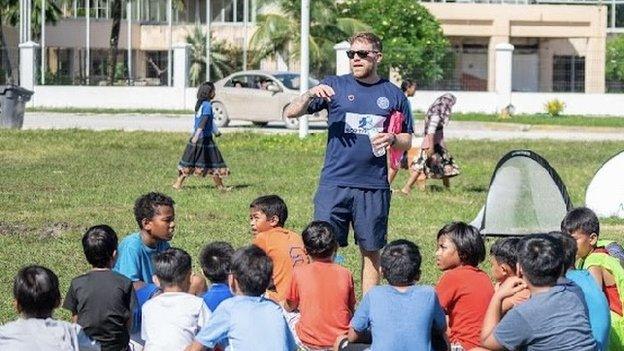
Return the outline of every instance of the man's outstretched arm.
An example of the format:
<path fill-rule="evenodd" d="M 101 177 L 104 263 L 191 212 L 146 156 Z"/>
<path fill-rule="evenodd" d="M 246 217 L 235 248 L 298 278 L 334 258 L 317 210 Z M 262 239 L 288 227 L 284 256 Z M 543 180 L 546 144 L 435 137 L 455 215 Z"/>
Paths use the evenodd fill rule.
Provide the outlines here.
<path fill-rule="evenodd" d="M 285 108 L 283 112 L 283 117 L 290 118 L 297 118 L 307 113 L 308 107 L 313 98 L 318 97 L 330 101 L 335 93 L 333 89 L 329 85 L 320 84 L 310 89 L 300 96 L 296 98 L 289 104 Z"/>

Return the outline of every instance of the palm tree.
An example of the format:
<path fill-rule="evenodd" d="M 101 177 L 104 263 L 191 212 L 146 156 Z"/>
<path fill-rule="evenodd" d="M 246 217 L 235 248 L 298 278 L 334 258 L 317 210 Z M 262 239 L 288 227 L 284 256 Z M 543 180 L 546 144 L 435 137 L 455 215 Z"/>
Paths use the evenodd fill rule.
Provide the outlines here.
<path fill-rule="evenodd" d="M 4 80 L 8 82 L 12 82 L 12 75 L 13 69 L 5 39 L 4 33 L 2 30 L 2 24 L 6 23 L 12 26 L 16 26 L 19 22 L 19 0 L 0 0 L 0 53 L 2 53 L 2 66 L 6 68 Z M 41 26 L 41 1 L 34 1 L 31 20 L 34 37 L 39 38 L 41 34 L 40 32 Z M 59 19 L 61 14 L 61 10 L 55 2 L 48 0 L 45 9 L 46 23 L 56 23 Z"/>
<path fill-rule="evenodd" d="M 276 0 L 272 2 L 280 8 L 279 13 L 266 13 L 258 16 L 257 29 L 250 41 L 250 49 L 256 53 L 255 58 L 258 61 L 264 58 L 276 58 L 280 57 L 286 60 L 299 57 L 300 39 L 300 21 L 301 1 Z M 356 19 L 341 16 L 335 0 L 316 0 L 311 2 L 310 25 L 310 39 L 309 43 L 311 70 L 316 73 L 328 73 L 333 69 L 334 61 L 326 59 L 333 56 L 334 52 L 333 46 L 338 42 L 344 40 L 359 31 L 370 30 L 368 25 Z"/>
<path fill-rule="evenodd" d="M 242 66 L 241 55 L 241 50 L 221 40 L 216 40 L 211 34 L 210 69 L 210 76 L 217 79 L 222 78 L 226 76 Z M 190 59 L 191 63 L 189 71 L 189 81 L 192 86 L 198 86 L 205 74 L 205 70 L 206 64 L 205 60 L 206 48 L 206 34 L 201 27 L 195 26 L 190 34 L 189 32 L 185 39 L 187 43 L 191 45 L 190 52 Z"/>

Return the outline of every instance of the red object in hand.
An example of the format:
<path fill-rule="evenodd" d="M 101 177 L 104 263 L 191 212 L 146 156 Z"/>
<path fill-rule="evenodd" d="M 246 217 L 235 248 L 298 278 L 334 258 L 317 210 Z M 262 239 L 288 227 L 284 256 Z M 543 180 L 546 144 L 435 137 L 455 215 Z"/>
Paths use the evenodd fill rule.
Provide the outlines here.
<path fill-rule="evenodd" d="M 403 113 L 397 110 L 396 110 L 391 113 L 389 118 L 390 122 L 387 126 L 386 131 L 387 133 L 400 134 L 402 131 L 403 122 L 405 121 L 405 117 Z M 389 149 L 390 167 L 395 170 L 399 169 L 402 156 L 404 151 L 392 146 Z"/>

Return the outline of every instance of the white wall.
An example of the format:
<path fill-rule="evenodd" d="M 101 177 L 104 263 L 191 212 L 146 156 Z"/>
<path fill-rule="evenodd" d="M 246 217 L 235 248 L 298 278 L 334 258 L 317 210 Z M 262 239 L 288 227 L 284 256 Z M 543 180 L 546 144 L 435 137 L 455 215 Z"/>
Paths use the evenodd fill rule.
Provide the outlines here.
<path fill-rule="evenodd" d="M 193 88 L 180 89 L 172 87 L 151 87 L 65 86 L 34 86 L 35 93 L 28 106 L 35 107 L 54 107 L 132 109 L 142 109 L 151 110 L 155 109 L 190 110 L 194 108 L 197 89 Z M 528 93 L 512 92 L 512 103 L 515 107 L 517 114 L 543 113 L 545 102 L 555 99 L 562 100 L 566 105 L 563 114 L 584 115 L 624 116 L 624 94 L 545 93 Z M 496 113 L 496 92 L 452 92 L 458 99 L 453 111 L 465 113 L 475 112 L 490 113 Z M 446 91 L 418 91 L 410 100 L 413 110 L 426 111 L 432 102 Z"/>
<path fill-rule="evenodd" d="M 511 100 L 517 114 L 545 113 L 544 104 L 552 99 L 559 99 L 565 103 L 565 108 L 563 114 L 568 115 L 613 116 L 624 117 L 624 94 L 598 94 L 576 93 L 530 93 L 512 92 Z M 496 113 L 496 93 L 490 92 L 452 92 L 457 98 L 457 103 L 453 109 L 455 112 L 468 113 L 475 112 Z M 431 103 L 445 91 L 418 91 L 410 100 L 413 110 L 426 111 Z"/>
<path fill-rule="evenodd" d="M 82 86 L 35 86 L 32 101 L 29 105 L 33 107 L 78 108 L 100 108 L 123 109 L 190 109 L 194 108 L 196 88 L 180 89 L 173 87 L 136 87 Z"/>

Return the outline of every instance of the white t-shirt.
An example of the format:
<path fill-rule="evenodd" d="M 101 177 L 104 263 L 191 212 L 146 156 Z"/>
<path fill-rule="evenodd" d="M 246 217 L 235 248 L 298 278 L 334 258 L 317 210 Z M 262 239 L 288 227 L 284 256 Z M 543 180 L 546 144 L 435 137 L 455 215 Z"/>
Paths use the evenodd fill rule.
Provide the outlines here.
<path fill-rule="evenodd" d="M 166 292 L 147 301 L 142 308 L 142 324 L 141 335 L 143 340 L 145 340 L 145 349 L 152 351 L 170 351 L 183 350 L 193 342 L 195 336 L 204 324 L 209 320 L 211 313 L 202 298 L 187 293 L 179 292 Z"/>

